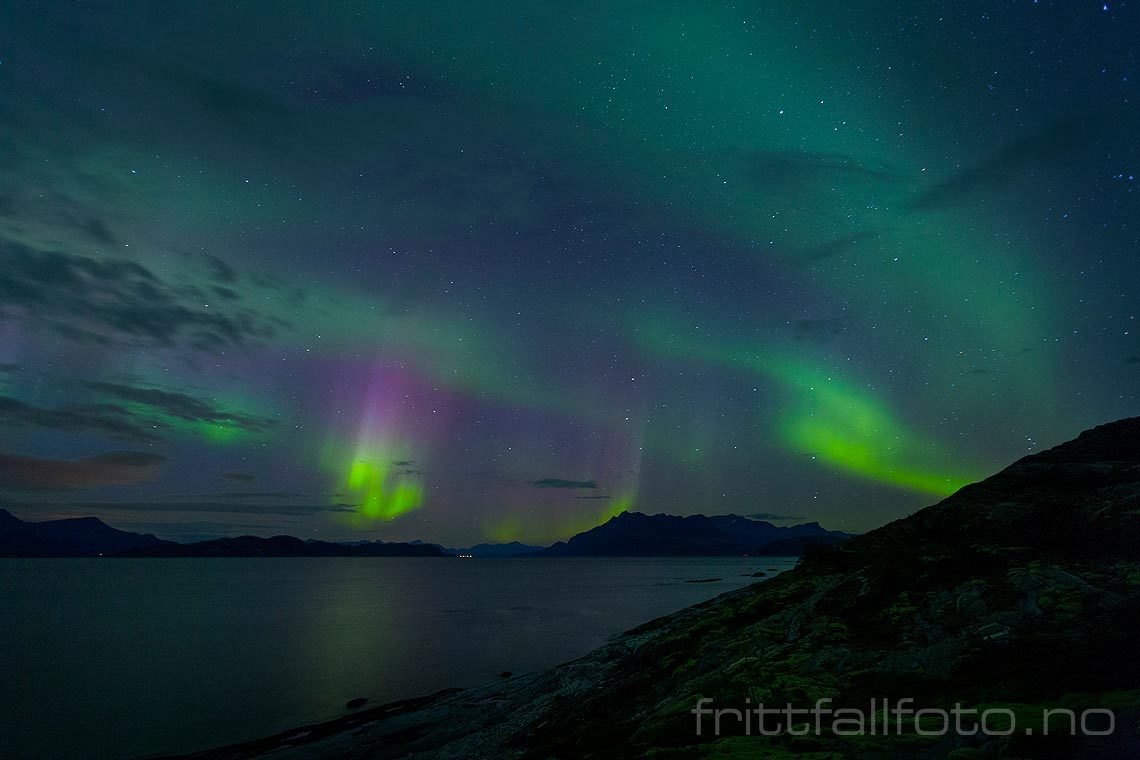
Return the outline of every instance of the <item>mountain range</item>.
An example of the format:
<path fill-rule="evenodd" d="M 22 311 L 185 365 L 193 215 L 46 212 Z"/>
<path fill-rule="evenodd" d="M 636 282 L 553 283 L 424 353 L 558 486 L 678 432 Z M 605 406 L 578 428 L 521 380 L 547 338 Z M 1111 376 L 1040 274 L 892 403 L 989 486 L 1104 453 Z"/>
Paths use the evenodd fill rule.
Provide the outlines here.
<path fill-rule="evenodd" d="M 388 757 L 463 757 L 475 760 L 571 757 L 595 760 L 650 756 L 658 760 L 711 760 L 715 758 L 976 760 L 1140 757 L 1140 524 L 1140 417 L 1088 430 L 1069 443 L 1030 456 L 924 510 L 833 547 L 813 549 L 795 569 L 632 629 L 578 661 L 479 687 L 377 708 L 237 746 L 194 754 L 197 760 L 270 756 L 276 760 Z M 697 705 L 751 713 L 758 705 L 770 709 L 764 736 L 729 713 L 715 732 L 709 714 L 697 732 Z M 833 712 L 816 727 L 805 711 L 820 704 Z M 912 711 L 886 724 L 885 703 Z M 841 709 L 862 724 L 832 722 Z M 913 714 L 928 711 L 921 725 Z"/>
<path fill-rule="evenodd" d="M 445 550 L 456 555 L 467 555 L 478 558 L 504 558 L 531 555 L 542 551 L 547 547 L 524 544 L 518 541 L 513 541 L 506 543 L 481 543 L 469 547 L 445 549 Z"/>
<path fill-rule="evenodd" d="M 452 556 L 433 544 L 418 544 L 391 542 L 370 542 L 349 544 L 312 540 L 302 540 L 291 536 L 280 535 L 267 538 L 248 536 L 215 539 L 187 544 L 168 543 L 160 546 L 143 547 L 122 552 L 117 557 L 188 557 L 447 557 Z"/>
<path fill-rule="evenodd" d="M 26 522 L 17 518 L 6 510 L 0 508 L 0 557 L 74 557 L 112 555 L 131 550 L 145 550 L 174 544 L 149 534 L 141 534 L 122 531 L 110 527 L 95 517 L 81 517 L 39 522 Z"/>
<path fill-rule="evenodd" d="M 35 522 L 22 521 L 6 510 L 0 509 L 0 557 L 284 557 L 363 556 L 442 557 L 451 556 L 436 545 L 375 542 L 344 544 L 319 541 L 304 541 L 290 536 L 222 538 L 185 544 L 160 539 L 150 534 L 140 534 L 113 529 L 94 516 Z"/>
<path fill-rule="evenodd" d="M 478 544 L 468 548 L 448 549 L 424 541 L 390 542 L 368 540 L 329 542 L 281 535 L 268 538 L 250 536 L 214 539 L 185 544 L 113 529 L 94 516 L 27 523 L 0 509 L 0 557 L 90 557 L 97 556 L 142 557 L 418 557 L 471 556 L 481 558 L 599 556 L 731 556 L 764 555 L 799 556 L 812 546 L 833 545 L 847 539 L 849 534 L 825 530 L 815 523 L 784 527 L 735 515 L 682 517 L 625 512 L 596 527 L 549 547 L 528 545 L 517 541 L 503 544 Z"/>
<path fill-rule="evenodd" d="M 596 556 L 729 556 L 764 555 L 798 556 L 809 546 L 828 546 L 837 544 L 849 538 L 851 534 L 825 530 L 815 522 L 788 527 L 778 527 L 770 523 L 734 515 L 708 517 L 703 515 L 681 517 L 662 514 L 648 515 L 637 512 L 623 512 L 605 523 L 531 555 L 537 557 Z"/>

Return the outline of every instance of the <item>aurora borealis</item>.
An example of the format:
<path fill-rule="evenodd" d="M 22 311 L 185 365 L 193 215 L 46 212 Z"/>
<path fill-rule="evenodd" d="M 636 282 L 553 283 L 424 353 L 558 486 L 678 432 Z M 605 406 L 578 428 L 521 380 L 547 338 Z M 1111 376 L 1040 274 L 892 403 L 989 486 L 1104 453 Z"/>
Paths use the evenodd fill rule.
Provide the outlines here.
<path fill-rule="evenodd" d="M 621 511 L 764 514 L 861 532 L 908 513 L 1011 461 L 1093 425 L 1137 413 L 1140 387 L 1140 126 L 1135 4 L 1029 1 L 991 3 L 465 3 L 0 3 L 0 500 L 27 520 L 95 513 L 119 527 L 180 539 L 245 533 L 469 542 L 560 539 Z"/>

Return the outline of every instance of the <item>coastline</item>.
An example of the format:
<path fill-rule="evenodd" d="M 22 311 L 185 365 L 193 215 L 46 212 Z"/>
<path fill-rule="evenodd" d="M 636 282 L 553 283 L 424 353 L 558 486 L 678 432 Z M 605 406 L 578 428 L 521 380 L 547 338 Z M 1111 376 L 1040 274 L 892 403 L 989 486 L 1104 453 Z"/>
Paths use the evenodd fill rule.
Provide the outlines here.
<path fill-rule="evenodd" d="M 420 697 L 394 701 L 374 707 L 360 709 L 343 716 L 323 722 L 304 725 L 269 736 L 214 748 L 176 755 L 149 756 L 156 760 L 241 760 L 259 757 L 282 749 L 303 746 L 337 734 L 353 730 L 371 723 L 426 708 L 435 703 L 468 690 L 453 687 Z"/>
<path fill-rule="evenodd" d="M 305 725 L 257 739 L 183 754 L 154 757 L 146 760 L 246 760 L 271 756 L 277 760 L 302 760 L 306 758 L 428 758 L 451 757 L 472 760 L 500 760 L 525 754 L 527 748 L 519 744 L 518 738 L 560 705 L 617 682 L 621 672 L 639 648 L 703 620 L 727 612 L 761 587 L 768 587 L 793 572 L 794 568 L 644 623 L 615 636 L 609 642 L 579 658 L 548 669 L 517 675 L 467 689 L 446 689 L 431 694 L 363 709 L 328 721 Z"/>
<path fill-rule="evenodd" d="M 8 716 L 3 741 L 14 756 L 122 759 L 185 754 L 238 744 L 358 714 L 347 706 L 364 697 L 367 709 L 431 695 L 445 689 L 505 685 L 502 672 L 535 673 L 580 658 L 645 622 L 756 582 L 755 571 L 789 567 L 795 559 L 757 561 L 714 558 L 567 558 L 552 562 L 361 563 L 333 557 L 298 563 L 286 559 L 134 562 L 15 560 L 0 563 L 4 583 L 12 589 L 11 612 L 26 624 L 7 630 L 7 652 L 40 652 L 13 662 L 7 684 L 0 689 L 9 705 L 39 705 L 54 700 L 53 717 L 44 712 Z M 49 623 L 62 614 L 85 620 L 88 639 L 108 642 L 99 648 L 84 647 L 69 660 L 62 656 L 75 644 L 64 628 Z M 72 592 L 53 596 L 45 611 L 45 594 L 55 588 Z M 107 690 L 124 696 L 115 703 L 104 699 Z M 687 581 L 723 577 L 717 584 Z"/>

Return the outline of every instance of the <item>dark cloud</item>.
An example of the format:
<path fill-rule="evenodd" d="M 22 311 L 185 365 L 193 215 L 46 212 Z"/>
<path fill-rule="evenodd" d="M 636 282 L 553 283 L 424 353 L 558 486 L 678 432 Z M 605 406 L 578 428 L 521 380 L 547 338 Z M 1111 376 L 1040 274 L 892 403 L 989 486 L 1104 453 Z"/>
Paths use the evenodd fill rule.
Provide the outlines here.
<path fill-rule="evenodd" d="M 143 388 L 108 382 L 95 381 L 86 383 L 86 387 L 118 399 L 147 406 L 170 417 L 186 421 L 239 427 L 249 432 L 263 432 L 275 424 L 274 420 L 229 411 L 204 400 L 182 393 L 150 388 Z"/>
<path fill-rule="evenodd" d="M 152 61 L 149 69 L 157 78 L 164 79 L 174 86 L 182 88 L 201 108 L 204 113 L 220 121 L 257 127 L 267 120 L 273 120 L 288 116 L 290 110 L 284 101 L 262 90 L 247 86 L 238 82 L 202 73 L 180 65 L 161 61 Z M 137 57 L 133 60 L 146 65 L 148 59 Z M 265 135 L 271 135 L 270 130 L 260 130 Z M 127 59 L 128 65 L 134 65 Z"/>
<path fill-rule="evenodd" d="M 40 221 L 55 231 L 69 230 L 77 234 L 77 239 L 83 243 L 92 242 L 104 247 L 119 246 L 122 242 L 115 233 L 110 222 L 97 213 L 93 213 L 90 205 L 56 188 L 31 188 L 24 185 L 22 197 L 11 195 L 0 196 L 0 218 L 8 218 L 22 225 L 32 220 Z M 0 155 L 0 163 L 6 170 L 23 171 L 28 167 L 20 162 L 28 157 L 21 155 Z"/>
<path fill-rule="evenodd" d="M 280 491 L 223 491 L 218 492 L 199 494 L 192 494 L 187 497 L 176 497 L 179 498 L 199 498 L 222 499 L 294 499 L 306 497 L 306 494 L 300 493 Z"/>
<path fill-rule="evenodd" d="M 864 230 L 855 232 L 835 238 L 805 249 L 801 254 L 804 260 L 811 262 L 817 262 L 843 255 L 865 243 L 877 239 L 882 232 L 871 230 Z"/>
<path fill-rule="evenodd" d="M 983 162 L 972 168 L 934 185 L 908 204 L 911 209 L 925 211 L 962 204 L 977 194 L 991 190 L 1019 177 L 1032 176 L 1037 169 L 1065 160 L 1090 138 L 1091 121 L 1085 122 L 1074 117 L 1060 118 L 1042 129 L 1005 145 Z"/>
<path fill-rule="evenodd" d="M 853 179 L 896 182 L 905 178 L 901 173 L 886 165 L 874 165 L 862 162 L 851 156 L 831 153 L 791 151 L 762 151 L 758 152 L 738 153 L 733 156 L 742 164 L 745 176 L 753 182 L 765 188 L 778 187 L 824 179 L 830 182 L 837 176 L 846 176 Z"/>
<path fill-rule="evenodd" d="M 89 432 L 102 433 L 121 440 L 150 443 L 163 440 L 159 433 L 171 419 L 209 425 L 221 425 L 251 433 L 265 432 L 275 424 L 274 420 L 231 411 L 204 400 L 183 393 L 104 382 L 85 382 L 82 387 L 136 406 L 132 410 L 116 403 L 77 403 L 54 407 L 35 406 L 10 396 L 0 396 L 0 424 L 15 427 L 36 427 L 73 432 Z"/>
<path fill-rule="evenodd" d="M 822 342 L 831 337 L 841 334 L 845 328 L 843 319 L 815 318 L 795 320 L 791 324 L 793 337 L 798 340 Z"/>
<path fill-rule="evenodd" d="M 298 533 L 302 531 L 280 527 L 296 523 L 291 520 L 275 520 L 271 529 L 267 531 L 267 526 L 264 521 L 228 519 L 223 522 L 204 520 L 186 520 L 155 522 L 130 520 L 134 515 L 121 515 L 114 519 L 115 526 L 143 533 L 152 533 L 161 538 L 187 543 L 245 534 L 254 535 L 266 535 L 271 532 L 279 533 L 283 532 Z"/>
<path fill-rule="evenodd" d="M 118 439 L 139 442 L 155 442 L 161 439 L 152 429 L 148 429 L 133 421 L 129 412 L 120 406 L 108 404 L 71 405 L 55 408 L 37 407 L 8 396 L 0 396 L 0 423 L 6 426 L 19 427 L 39 427 L 74 432 L 94 432 L 103 433 Z"/>
<path fill-rule="evenodd" d="M 412 460 L 396 460 L 391 463 L 397 467 L 407 467 L 414 466 L 415 462 Z"/>
<path fill-rule="evenodd" d="M 114 451 L 78 460 L 57 460 L 6 454 L 0 454 L 0 488 L 23 491 L 68 490 L 114 485 L 131 485 L 155 479 L 161 467 L 168 461 L 166 457 L 157 454 L 127 451 Z"/>
<path fill-rule="evenodd" d="M 81 225 L 82 230 L 95 242 L 108 246 L 116 245 L 119 241 L 105 220 L 93 217 L 87 217 Z"/>
<path fill-rule="evenodd" d="M 356 505 L 340 503 L 330 505 L 307 503 L 290 504 L 211 501 L 197 501 L 176 502 L 166 501 L 114 502 L 90 502 L 71 504 L 69 506 L 94 512 L 125 511 L 150 512 L 154 514 L 185 512 L 212 513 L 228 513 L 254 515 L 295 516 L 308 516 L 326 513 L 347 513 L 356 511 Z"/>
<path fill-rule="evenodd" d="M 599 500 L 610 499 L 611 497 L 607 495 L 594 495 L 590 496 L 576 496 L 572 498 L 578 499 L 593 500 Z"/>
<path fill-rule="evenodd" d="M 578 489 L 597 489 L 597 484 L 595 480 L 584 481 L 579 481 L 556 478 L 544 478 L 538 480 L 532 481 L 532 485 L 537 488 Z"/>
<path fill-rule="evenodd" d="M 237 271 L 221 258 L 208 254 L 202 254 L 210 268 L 211 275 L 216 281 L 224 283 L 233 283 L 237 278 Z"/>
<path fill-rule="evenodd" d="M 773 513 L 752 513 L 744 516 L 749 519 L 763 521 L 801 521 L 807 519 L 803 516 L 795 515 L 788 515 Z"/>
<path fill-rule="evenodd" d="M 426 72 L 415 72 L 390 65 L 372 63 L 367 65 L 354 63 L 341 65 L 331 70 L 310 72 L 307 77 L 291 83 L 291 91 L 297 97 L 304 100 L 328 103 L 356 103 L 378 98 L 439 98 L 456 94 L 457 90 L 442 79 Z"/>
<path fill-rule="evenodd" d="M 18 371 L 22 368 L 20 365 L 13 363 L 0 363 L 0 373 L 13 373 Z"/>
<path fill-rule="evenodd" d="M 1140 355 L 1135 355 L 1124 358 L 1124 364 L 1129 365 L 1140 365 Z"/>
<path fill-rule="evenodd" d="M 222 477 L 227 480 L 242 482 L 251 482 L 256 480 L 256 475 L 244 472 L 225 472 Z"/>
<path fill-rule="evenodd" d="M 160 107 L 153 104 L 154 99 L 168 94 L 183 98 L 196 107 L 194 111 L 232 127 L 241 126 L 258 126 L 267 121 L 278 120 L 288 116 L 291 110 L 284 100 L 270 93 L 233 79 L 198 70 L 181 62 L 172 62 L 151 54 L 125 48 L 105 45 L 101 39 L 93 38 L 75 26 L 69 44 L 73 51 L 86 57 L 87 65 L 107 72 L 122 84 L 138 86 L 138 91 L 149 95 L 154 109 Z"/>
<path fill-rule="evenodd" d="M 276 332 L 270 322 L 240 308 L 207 308 L 193 292 L 170 285 L 141 264 L 121 258 L 99 258 L 31 248 L 12 241 L 0 241 L 0 315 L 23 320 L 34 326 L 45 326 L 68 338 L 79 341 L 108 344 L 119 343 L 170 346 L 182 343 L 201 350 L 250 346 L 270 337 Z"/>

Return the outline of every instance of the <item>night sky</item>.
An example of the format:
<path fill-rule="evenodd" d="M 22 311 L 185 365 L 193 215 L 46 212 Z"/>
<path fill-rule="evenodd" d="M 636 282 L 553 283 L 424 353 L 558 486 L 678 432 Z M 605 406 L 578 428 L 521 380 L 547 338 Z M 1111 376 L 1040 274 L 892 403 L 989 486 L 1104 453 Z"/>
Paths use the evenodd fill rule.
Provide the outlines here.
<path fill-rule="evenodd" d="M 246 533 L 445 542 L 561 539 L 626 509 L 679 514 L 732 512 L 861 532 L 908 513 L 1033 451 L 1054 445 L 1093 425 L 1140 412 L 1140 98 L 1140 3 L 1031 0 L 996 2 L 770 2 L 218 3 L 1 2 L 0 16 L 0 502 L 25 520 L 94 514 L 115 526 L 181 540 Z"/>

